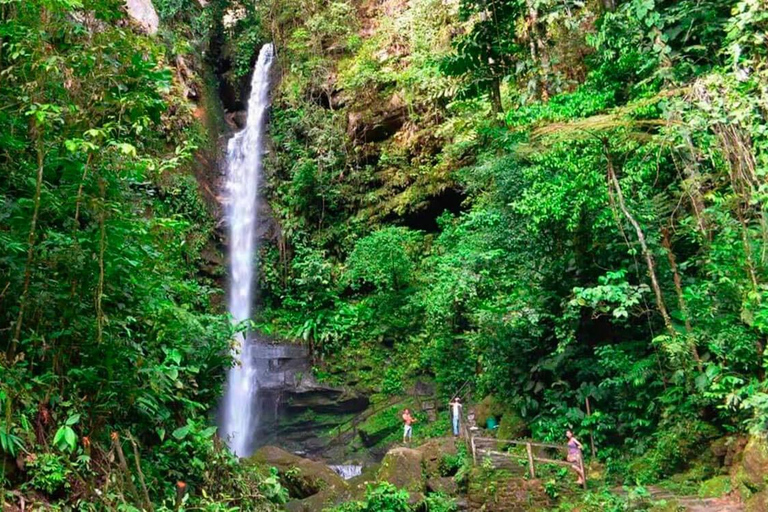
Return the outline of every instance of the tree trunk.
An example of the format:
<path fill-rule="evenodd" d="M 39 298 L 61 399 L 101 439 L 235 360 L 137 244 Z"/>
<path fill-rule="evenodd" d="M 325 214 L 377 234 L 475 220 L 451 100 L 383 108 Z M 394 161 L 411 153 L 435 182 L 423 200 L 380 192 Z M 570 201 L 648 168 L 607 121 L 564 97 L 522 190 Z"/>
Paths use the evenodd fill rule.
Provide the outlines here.
<path fill-rule="evenodd" d="M 697 167 L 696 156 L 697 151 L 690 135 L 685 135 L 685 142 L 689 153 L 680 155 L 683 160 L 682 168 L 687 182 L 683 184 L 684 189 L 689 197 L 696 222 L 697 227 L 708 243 L 712 242 L 712 234 L 710 228 L 710 223 L 706 213 L 706 206 L 702 195 L 703 181 L 702 177 Z"/>
<path fill-rule="evenodd" d="M 44 173 L 44 161 L 45 157 L 43 141 L 43 134 L 40 127 L 38 127 L 37 138 L 37 173 L 33 212 L 28 235 L 28 247 L 23 286 L 19 304 L 19 310 L 16 321 L 14 333 L 8 355 L 8 360 L 12 361 L 15 355 L 20 338 L 24 317 L 25 310 L 28 298 L 31 279 L 35 248 L 36 230 L 39 212 L 41 192 Z"/>
<path fill-rule="evenodd" d="M 106 198 L 105 183 L 103 177 L 99 177 L 99 185 L 101 200 L 101 211 L 99 217 L 100 234 L 98 263 L 99 265 L 99 274 L 96 298 L 96 309 L 97 343 L 101 344 L 103 337 L 103 332 L 104 316 L 102 302 L 103 298 L 105 269 L 104 259 L 106 242 Z"/>
<path fill-rule="evenodd" d="M 489 92 L 490 100 L 492 105 L 493 113 L 497 116 L 504 113 L 501 99 L 500 86 L 500 81 L 498 78 L 494 78 L 492 82 L 491 87 Z"/>
<path fill-rule="evenodd" d="M 609 150 L 608 142 L 604 139 L 603 144 L 607 161 L 608 173 L 609 191 L 612 188 L 616 195 L 619 207 L 625 217 L 634 228 L 643 255 L 646 262 L 651 283 L 656 299 L 657 307 L 661 315 L 666 328 L 671 336 L 676 336 L 676 332 L 674 328 L 663 298 L 663 294 L 657 277 L 655 260 L 647 244 L 645 235 L 640 225 L 628 209 L 626 205 L 621 187 L 616 175 L 614 165 Z"/>
<path fill-rule="evenodd" d="M 664 228 L 662 231 L 662 244 L 666 251 L 668 261 L 672 270 L 676 293 L 680 310 L 684 317 L 684 322 L 687 336 L 691 350 L 691 354 L 697 366 L 698 371 L 703 373 L 703 368 L 696 344 L 691 325 L 688 307 L 683 294 L 681 277 L 679 272 L 674 253 L 672 252 L 668 229 Z"/>
<path fill-rule="evenodd" d="M 541 26 L 539 20 L 539 14 L 533 0 L 526 0 L 528 11 L 528 28 L 529 44 L 532 61 L 540 68 L 536 70 L 535 87 L 535 95 L 540 99 L 544 101 L 548 100 L 551 92 L 549 83 L 550 71 L 550 67 L 549 56 L 546 50 L 546 46 L 544 42 L 545 36 L 542 32 Z"/>
<path fill-rule="evenodd" d="M 93 153 L 89 153 L 84 167 L 76 198 L 76 205 L 74 218 L 75 224 L 75 229 L 77 229 L 77 224 L 79 221 L 80 207 L 82 199 L 83 190 L 88 171 L 92 161 Z"/>

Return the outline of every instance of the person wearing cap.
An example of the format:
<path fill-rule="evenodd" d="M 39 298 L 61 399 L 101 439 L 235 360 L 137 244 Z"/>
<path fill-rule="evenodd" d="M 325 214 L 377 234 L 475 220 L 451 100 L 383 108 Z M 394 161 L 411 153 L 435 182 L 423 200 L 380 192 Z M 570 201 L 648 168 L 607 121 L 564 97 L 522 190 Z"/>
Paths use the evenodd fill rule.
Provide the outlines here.
<path fill-rule="evenodd" d="M 463 407 L 459 398 L 455 397 L 450 403 L 453 430 L 453 434 L 455 437 L 459 435 L 460 429 L 460 419 L 462 410 L 462 406 Z"/>

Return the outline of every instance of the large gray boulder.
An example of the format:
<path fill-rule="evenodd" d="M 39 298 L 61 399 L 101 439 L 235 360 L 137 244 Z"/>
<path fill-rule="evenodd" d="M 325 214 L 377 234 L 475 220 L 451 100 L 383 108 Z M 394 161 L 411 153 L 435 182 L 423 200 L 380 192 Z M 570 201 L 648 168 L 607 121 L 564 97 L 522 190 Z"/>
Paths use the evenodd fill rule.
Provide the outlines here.
<path fill-rule="evenodd" d="M 734 456 L 730 472 L 732 488 L 736 491 L 744 502 L 747 512 L 768 512 L 768 440 L 762 436 L 751 436 L 741 452 Z"/>
<path fill-rule="evenodd" d="M 347 490 L 348 485 L 338 474 L 325 464 L 298 456 L 273 446 L 263 446 L 249 460 L 250 462 L 275 467 L 278 471 L 281 484 L 288 490 L 291 497 L 301 499 L 317 494 L 323 491 L 332 495 Z"/>
<path fill-rule="evenodd" d="M 456 455 L 457 451 L 455 439 L 452 437 L 444 437 L 442 438 L 435 438 L 428 441 L 416 449 L 422 454 L 422 464 L 428 478 L 442 476 L 440 473 L 440 465 L 446 455 Z"/>
<path fill-rule="evenodd" d="M 403 447 L 397 447 L 388 451 L 381 464 L 378 474 L 378 480 L 381 482 L 387 482 L 401 489 L 405 489 L 411 493 L 423 493 L 426 487 L 422 467 L 423 456 L 421 451 L 414 449 Z"/>
<path fill-rule="evenodd" d="M 159 18 L 157 13 L 151 0 L 126 0 L 126 6 L 127 14 L 139 25 L 142 30 L 151 35 L 156 34 L 159 26 Z"/>

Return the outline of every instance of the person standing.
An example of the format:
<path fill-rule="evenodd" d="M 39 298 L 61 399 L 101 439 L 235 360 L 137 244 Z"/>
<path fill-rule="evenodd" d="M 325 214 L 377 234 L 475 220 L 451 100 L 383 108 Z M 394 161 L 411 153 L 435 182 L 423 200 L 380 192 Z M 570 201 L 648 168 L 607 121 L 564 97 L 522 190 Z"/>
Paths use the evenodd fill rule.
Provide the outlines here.
<path fill-rule="evenodd" d="M 583 456 L 582 451 L 583 445 L 576 439 L 571 430 L 566 430 L 566 436 L 568 440 L 567 445 L 568 449 L 567 456 L 567 461 L 571 463 L 572 468 L 576 471 L 578 478 L 577 485 L 583 485 L 584 481 L 583 462 L 582 464 Z"/>
<path fill-rule="evenodd" d="M 412 425 L 416 420 L 412 417 L 409 409 L 405 409 L 402 418 L 404 422 L 403 443 L 405 444 L 410 442 L 412 438 Z"/>
<path fill-rule="evenodd" d="M 459 434 L 460 430 L 460 420 L 463 407 L 459 398 L 455 397 L 450 403 L 453 430 L 453 434 L 456 438 Z"/>

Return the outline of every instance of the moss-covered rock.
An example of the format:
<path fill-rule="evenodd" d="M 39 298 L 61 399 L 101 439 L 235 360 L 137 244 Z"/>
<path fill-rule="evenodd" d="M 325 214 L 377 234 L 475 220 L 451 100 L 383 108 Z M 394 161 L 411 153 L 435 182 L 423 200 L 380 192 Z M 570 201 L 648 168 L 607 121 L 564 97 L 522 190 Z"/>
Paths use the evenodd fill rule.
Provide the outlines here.
<path fill-rule="evenodd" d="M 425 473 L 427 477 L 435 477 L 441 475 L 440 467 L 443 460 L 446 455 L 456 455 L 457 451 L 456 446 L 455 439 L 451 437 L 444 437 L 430 440 L 416 449 L 422 454 L 422 462 Z"/>
<path fill-rule="evenodd" d="M 765 490 L 753 495 L 748 499 L 744 502 L 744 508 L 745 512 L 768 512 L 768 490 Z"/>
<path fill-rule="evenodd" d="M 720 476 L 716 476 L 705 481 L 700 484 L 698 492 L 698 495 L 703 498 L 711 498 L 720 497 L 730 493 L 732 488 L 731 481 L 729 476 L 722 475 Z"/>
<path fill-rule="evenodd" d="M 498 437 L 504 439 L 516 439 L 525 437 L 531 432 L 527 424 L 516 411 L 507 409 L 502 411 L 498 431 Z"/>
<path fill-rule="evenodd" d="M 766 484 L 766 477 L 768 477 L 768 442 L 765 438 L 754 436 L 748 442 L 744 449 L 741 464 L 744 470 L 744 475 L 748 480 L 749 484 L 760 490 L 764 489 Z"/>
<path fill-rule="evenodd" d="M 383 482 L 388 482 L 401 489 L 405 489 L 411 493 L 423 493 L 425 489 L 425 483 L 422 471 L 422 464 L 423 458 L 422 454 L 419 450 L 401 447 L 389 450 L 383 460 L 377 476 L 378 481 Z"/>
<path fill-rule="evenodd" d="M 681 486 L 696 487 L 702 482 L 706 481 L 718 475 L 720 469 L 719 462 L 712 452 L 707 450 L 699 457 L 692 461 L 684 472 L 676 474 L 670 477 L 671 481 Z"/>
<path fill-rule="evenodd" d="M 726 450 L 723 462 L 723 466 L 730 468 L 739 463 L 741 459 L 744 449 L 750 438 L 743 436 L 734 437 L 736 436 L 730 436 L 726 438 L 724 449 Z"/>
<path fill-rule="evenodd" d="M 757 436 L 752 436 L 746 444 L 742 452 L 734 457 L 734 462 L 730 473 L 732 486 L 739 494 L 745 502 L 751 499 L 753 495 L 759 494 L 766 489 L 766 479 L 768 476 L 768 442 L 765 438 Z"/>
<path fill-rule="evenodd" d="M 274 467 L 278 470 L 281 483 L 288 490 L 291 497 L 301 499 L 306 498 L 327 489 L 332 489 L 336 493 L 347 490 L 348 484 L 335 472 L 323 463 L 303 458 L 273 446 L 266 446 L 259 449 L 252 457 L 248 459 L 248 463 L 260 464 Z"/>
<path fill-rule="evenodd" d="M 299 500 L 292 500 L 284 506 L 288 512 L 317 512 L 340 504 L 344 502 L 360 499 L 364 496 L 364 492 L 360 495 L 355 494 L 349 489 L 327 488 L 309 497 Z"/>
<path fill-rule="evenodd" d="M 488 395 L 480 402 L 475 406 L 474 411 L 476 424 L 480 427 L 486 428 L 488 420 L 490 417 L 501 418 L 505 411 L 505 406 L 492 395 Z"/>
<path fill-rule="evenodd" d="M 450 496 L 454 496 L 458 495 L 458 486 L 453 477 L 434 477 L 427 480 L 427 490 L 432 493 L 441 493 Z"/>

